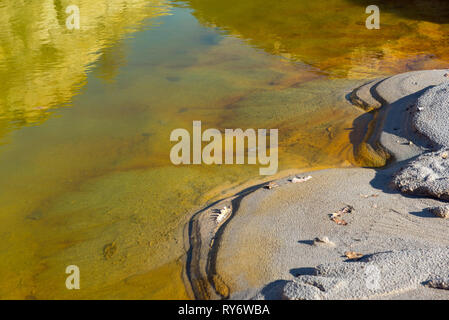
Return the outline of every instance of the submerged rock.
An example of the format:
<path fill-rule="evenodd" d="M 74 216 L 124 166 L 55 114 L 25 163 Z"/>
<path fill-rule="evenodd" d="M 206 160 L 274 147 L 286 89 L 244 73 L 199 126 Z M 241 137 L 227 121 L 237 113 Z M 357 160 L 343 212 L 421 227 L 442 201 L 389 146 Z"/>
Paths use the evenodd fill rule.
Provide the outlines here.
<path fill-rule="evenodd" d="M 409 194 L 429 196 L 440 199 L 449 200 L 449 160 L 447 156 L 449 149 L 443 149 L 439 151 L 423 154 L 409 164 L 394 176 L 393 183 L 401 192 Z"/>
<path fill-rule="evenodd" d="M 103 255 L 106 260 L 108 260 L 112 258 L 115 254 L 117 250 L 117 245 L 115 241 L 112 241 L 114 242 L 108 244 L 104 246 L 103 251 Z"/>

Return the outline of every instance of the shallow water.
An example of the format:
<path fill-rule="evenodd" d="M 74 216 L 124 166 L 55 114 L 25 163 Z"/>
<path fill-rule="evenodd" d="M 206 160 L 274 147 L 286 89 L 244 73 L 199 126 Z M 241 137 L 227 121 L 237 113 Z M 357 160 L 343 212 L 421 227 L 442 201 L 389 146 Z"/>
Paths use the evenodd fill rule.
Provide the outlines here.
<path fill-rule="evenodd" d="M 414 69 L 447 67 L 446 43 L 448 36 L 444 7 L 436 13 L 421 11 L 421 17 L 397 7 L 386 6 L 382 14 L 382 30 L 368 30 L 363 26 L 366 15 L 363 1 L 277 1 L 247 0 L 243 1 L 197 0 L 173 2 L 161 0 L 67 1 L 39 0 L 24 2 L 8 0 L 0 3 L 0 216 L 0 298 L 38 299 L 59 298 L 123 298 L 128 299 L 187 298 L 181 273 L 185 254 L 183 228 L 191 212 L 204 204 L 260 179 L 257 166 L 173 166 L 169 159 L 171 130 L 178 128 L 191 128 L 193 120 L 202 120 L 204 128 L 278 128 L 280 171 L 354 165 L 351 141 L 357 136 L 352 123 L 363 113 L 347 104 L 344 95 L 366 79 Z M 81 291 L 70 291 L 65 288 L 65 267 L 74 264 L 81 269 Z M 81 11 L 81 29 L 70 31 L 65 28 L 65 8 L 70 4 L 78 4 Z M 106 247 L 115 249 L 105 254 Z"/>

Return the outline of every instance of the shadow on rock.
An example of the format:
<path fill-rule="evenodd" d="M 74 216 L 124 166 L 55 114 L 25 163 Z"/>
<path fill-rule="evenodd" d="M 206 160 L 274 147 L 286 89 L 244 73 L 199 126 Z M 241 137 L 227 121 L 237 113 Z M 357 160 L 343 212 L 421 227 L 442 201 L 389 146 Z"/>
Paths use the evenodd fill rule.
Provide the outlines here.
<path fill-rule="evenodd" d="M 315 275 L 316 273 L 316 269 L 312 267 L 304 267 L 302 268 L 294 268 L 290 270 L 290 273 L 295 277 L 301 276 L 304 275 Z"/>
<path fill-rule="evenodd" d="M 289 282 L 285 280 L 277 280 L 273 282 L 272 282 L 267 285 L 262 289 L 261 293 L 267 301 L 268 300 L 279 300 L 283 298 L 283 292 L 285 285 Z"/>

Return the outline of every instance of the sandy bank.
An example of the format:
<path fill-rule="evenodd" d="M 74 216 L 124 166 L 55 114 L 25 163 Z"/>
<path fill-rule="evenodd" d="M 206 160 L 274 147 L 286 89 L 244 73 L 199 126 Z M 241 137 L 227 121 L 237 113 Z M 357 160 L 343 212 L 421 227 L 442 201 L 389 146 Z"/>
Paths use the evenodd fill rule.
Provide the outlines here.
<path fill-rule="evenodd" d="M 191 221 L 189 229 L 191 251 L 187 265 L 187 271 L 193 290 L 198 298 L 323 299 L 420 298 L 449 298 L 449 290 L 434 289 L 427 283 L 444 283 L 449 274 L 449 220 L 435 217 L 428 208 L 445 205 L 435 193 L 403 189 L 399 184 L 439 181 L 447 175 L 444 164 L 447 158 L 441 155 L 441 143 L 434 141 L 426 129 L 417 126 L 417 112 L 424 111 L 416 107 L 418 99 L 434 87 L 449 80 L 446 76 L 447 70 L 436 70 L 409 73 L 374 81 L 355 90 L 351 96 L 351 101 L 367 110 L 376 110 L 374 119 L 364 141 L 363 155 L 390 164 L 382 169 L 353 168 L 324 170 L 309 173 L 313 178 L 307 182 L 293 183 L 287 178 L 276 181 L 279 186 L 271 189 L 256 186 L 198 213 Z M 226 206 L 232 207 L 232 211 L 223 220 L 217 221 L 213 212 Z M 351 213 L 343 213 L 332 220 L 330 215 L 348 206 L 353 208 Z M 345 256 L 347 252 L 360 253 L 364 257 L 357 261 L 352 261 Z M 332 245 L 313 240 L 327 236 Z M 419 176 L 426 171 L 432 178 L 428 181 Z M 420 161 L 420 157 L 432 157 L 432 161 Z M 415 170 L 417 161 L 422 171 Z"/>

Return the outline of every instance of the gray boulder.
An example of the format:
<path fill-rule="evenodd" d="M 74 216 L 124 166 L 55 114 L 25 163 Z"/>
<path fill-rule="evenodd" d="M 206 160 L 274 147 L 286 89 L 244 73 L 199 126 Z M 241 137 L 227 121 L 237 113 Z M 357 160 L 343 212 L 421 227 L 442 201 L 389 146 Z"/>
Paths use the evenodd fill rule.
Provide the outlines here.
<path fill-rule="evenodd" d="M 445 83 L 428 89 L 417 101 L 413 118 L 412 117 L 413 124 L 417 131 L 428 138 L 434 143 L 441 147 L 449 147 L 449 83 Z"/>
<path fill-rule="evenodd" d="M 417 195 L 430 196 L 438 199 L 449 200 L 449 149 L 443 149 L 439 151 L 427 153 L 420 156 L 410 163 L 396 174 L 393 179 L 393 183 L 402 193 Z"/>

